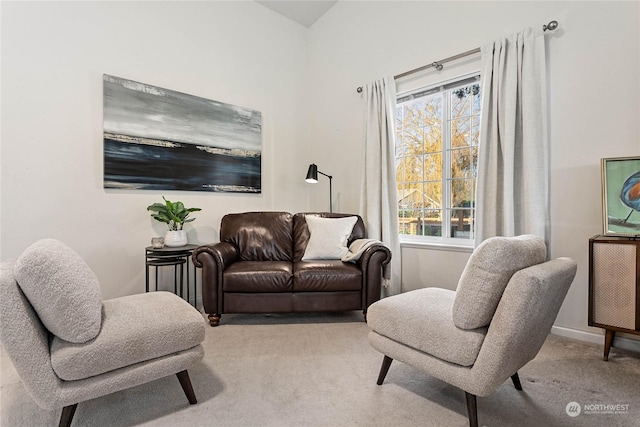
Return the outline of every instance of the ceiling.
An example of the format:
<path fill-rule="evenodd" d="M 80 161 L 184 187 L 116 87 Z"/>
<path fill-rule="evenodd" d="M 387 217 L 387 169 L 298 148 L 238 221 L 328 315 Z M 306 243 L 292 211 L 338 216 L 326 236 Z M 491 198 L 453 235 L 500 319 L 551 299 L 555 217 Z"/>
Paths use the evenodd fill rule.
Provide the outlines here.
<path fill-rule="evenodd" d="M 308 0 L 286 1 L 281 0 L 273 1 L 264 1 L 256 0 L 256 2 L 308 28 L 333 6 L 337 3 L 337 0 Z"/>

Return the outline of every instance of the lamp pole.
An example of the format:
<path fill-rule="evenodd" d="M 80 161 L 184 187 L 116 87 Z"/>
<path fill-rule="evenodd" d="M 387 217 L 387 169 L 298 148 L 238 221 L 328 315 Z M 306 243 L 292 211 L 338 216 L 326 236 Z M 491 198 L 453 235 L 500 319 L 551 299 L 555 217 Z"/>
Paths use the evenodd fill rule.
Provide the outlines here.
<path fill-rule="evenodd" d="M 329 178 L 330 194 L 330 211 L 332 214 L 332 176 L 324 173 L 318 170 L 317 172 L 320 174 L 325 176 Z"/>

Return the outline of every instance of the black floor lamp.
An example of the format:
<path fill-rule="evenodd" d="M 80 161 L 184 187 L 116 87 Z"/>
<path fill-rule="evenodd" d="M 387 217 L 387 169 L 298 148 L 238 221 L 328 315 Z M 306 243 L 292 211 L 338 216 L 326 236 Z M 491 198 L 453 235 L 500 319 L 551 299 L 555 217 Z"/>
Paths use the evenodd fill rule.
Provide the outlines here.
<path fill-rule="evenodd" d="M 332 176 L 319 171 L 316 164 L 311 164 L 308 169 L 305 181 L 309 183 L 314 183 L 314 184 L 318 182 L 318 174 L 324 175 L 329 178 L 330 203 L 330 212 L 334 212 L 332 210 Z"/>

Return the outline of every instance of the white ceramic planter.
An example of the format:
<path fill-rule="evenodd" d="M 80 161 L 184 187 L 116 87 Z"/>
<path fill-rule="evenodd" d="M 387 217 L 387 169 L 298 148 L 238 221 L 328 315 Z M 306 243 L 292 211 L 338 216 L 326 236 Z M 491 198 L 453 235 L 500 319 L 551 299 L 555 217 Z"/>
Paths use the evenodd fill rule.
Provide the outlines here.
<path fill-rule="evenodd" d="M 187 236 L 185 230 L 178 230 L 176 231 L 167 231 L 165 235 L 164 242 L 165 246 L 172 247 L 178 247 L 183 246 L 187 244 Z"/>

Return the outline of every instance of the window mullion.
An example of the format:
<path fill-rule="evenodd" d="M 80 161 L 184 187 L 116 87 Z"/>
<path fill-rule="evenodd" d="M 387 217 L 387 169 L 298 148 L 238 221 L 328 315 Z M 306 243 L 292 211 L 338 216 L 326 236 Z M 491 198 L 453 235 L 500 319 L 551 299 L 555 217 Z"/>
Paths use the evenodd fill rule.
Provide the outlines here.
<path fill-rule="evenodd" d="M 442 237 L 446 238 L 450 237 L 451 223 L 450 217 L 451 197 L 451 123 L 451 98 L 449 90 L 443 93 L 443 124 L 442 137 L 443 141 L 442 148 L 443 151 L 442 156 L 443 165 L 442 166 L 442 209 L 441 213 L 442 217 Z"/>

